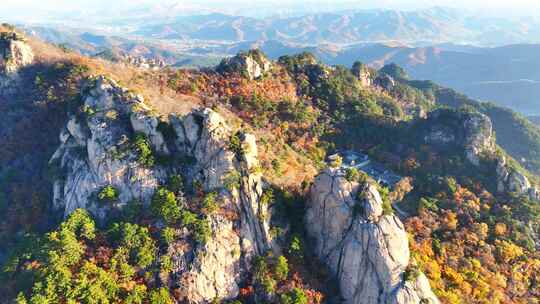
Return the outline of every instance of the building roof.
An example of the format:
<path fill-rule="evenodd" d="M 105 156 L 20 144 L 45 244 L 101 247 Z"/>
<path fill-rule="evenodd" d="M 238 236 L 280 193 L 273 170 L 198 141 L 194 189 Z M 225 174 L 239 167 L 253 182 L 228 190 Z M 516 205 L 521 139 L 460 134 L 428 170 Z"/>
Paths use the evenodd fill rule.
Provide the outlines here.
<path fill-rule="evenodd" d="M 343 167 L 347 167 L 352 166 L 356 167 L 362 170 L 379 182 L 380 182 L 393 186 L 401 180 L 401 176 L 394 173 L 382 164 L 374 161 L 369 160 L 369 156 L 363 153 L 350 150 L 340 151 L 327 157 L 330 161 L 334 160 L 341 156 L 344 161 Z M 354 161 L 355 163 L 354 165 L 350 164 Z M 365 163 L 366 161 L 370 161 L 369 163 Z M 363 163 L 363 165 L 359 165 Z"/>

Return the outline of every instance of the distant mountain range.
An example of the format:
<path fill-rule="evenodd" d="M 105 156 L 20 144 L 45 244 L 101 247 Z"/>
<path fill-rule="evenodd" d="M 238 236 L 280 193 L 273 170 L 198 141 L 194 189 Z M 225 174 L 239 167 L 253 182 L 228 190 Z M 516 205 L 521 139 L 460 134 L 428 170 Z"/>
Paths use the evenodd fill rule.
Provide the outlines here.
<path fill-rule="evenodd" d="M 263 19 L 239 16 L 232 16 L 218 13 L 194 16 L 181 16 L 138 26 L 131 34 L 163 39 L 187 39 L 236 41 L 257 40 L 276 40 L 283 42 L 310 44 L 332 43 L 337 44 L 349 44 L 363 42 L 381 42 L 396 41 L 420 45 L 449 42 L 464 44 L 487 45 L 496 45 L 520 43 L 540 43 L 540 19 L 534 18 L 504 19 L 485 17 L 452 9 L 436 7 L 430 9 L 411 11 L 385 10 L 353 10 L 334 13 L 323 13 L 311 14 L 295 17 L 271 17 Z"/>
<path fill-rule="evenodd" d="M 23 27 L 28 34 L 39 38 L 50 43 L 57 44 L 72 50 L 75 50 L 86 56 L 98 56 L 107 59 L 113 59 L 118 58 L 120 54 L 128 54 L 132 56 L 144 57 L 148 59 L 153 58 L 157 58 L 163 60 L 170 65 L 201 67 L 216 65 L 227 54 L 211 54 L 202 47 L 208 45 L 205 43 L 197 43 L 186 46 L 179 47 L 174 43 L 164 41 L 133 38 L 133 37 L 128 38 L 116 35 L 114 36 L 92 33 L 85 30 L 62 28 L 47 26 L 29 26 Z"/>
<path fill-rule="evenodd" d="M 282 42 L 316 45 L 328 43 L 337 44 L 352 44 L 370 42 L 386 42 L 395 41 L 416 46 L 423 46 L 444 43 L 470 44 L 480 46 L 496 46 L 523 43 L 540 43 L 540 17 L 493 17 L 475 12 L 439 7 L 419 10 L 407 11 L 384 9 L 359 10 L 355 9 L 328 12 L 306 13 L 299 15 L 282 15 L 260 18 L 241 15 L 232 15 L 187 7 L 183 5 L 165 6 L 157 4 L 151 7 L 125 11 L 113 17 L 107 12 L 103 12 L 99 15 L 93 14 L 89 16 L 66 16 L 60 24 L 58 20 L 50 21 L 55 24 L 68 25 L 80 28 L 87 28 L 89 24 L 109 35 L 114 34 L 137 36 L 142 38 L 241 42 L 255 40 L 276 40 Z M 89 17 L 94 23 L 86 22 Z"/>

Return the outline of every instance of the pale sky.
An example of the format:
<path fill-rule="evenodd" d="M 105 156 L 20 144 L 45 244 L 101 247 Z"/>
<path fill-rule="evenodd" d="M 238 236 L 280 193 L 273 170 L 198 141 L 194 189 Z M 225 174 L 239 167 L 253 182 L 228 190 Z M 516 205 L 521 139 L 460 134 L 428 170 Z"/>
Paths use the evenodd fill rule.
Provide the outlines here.
<path fill-rule="evenodd" d="M 267 3 L 281 6 L 284 5 L 305 4 L 305 3 L 326 5 L 339 4 L 353 4 L 357 6 L 366 6 L 367 8 L 380 7 L 390 7 L 395 8 L 445 6 L 465 8 L 477 8 L 518 9 L 525 10 L 531 8 L 540 8 L 540 1 L 534 0 L 426 0 L 380 0 L 376 1 L 370 0 L 310 0 L 306 1 L 298 0 L 259 0 L 255 1 L 251 0 L 229 0 L 227 1 L 215 0 L 131 0 L 2 0 L 1 10 L 8 10 L 14 8 L 27 8 L 31 9 L 40 8 L 49 8 L 56 7 L 61 8 L 72 7 L 106 7 L 118 4 L 126 6 L 133 6 L 138 4 L 179 3 L 190 5 L 200 4 L 209 5 L 215 4 L 220 5 L 252 5 L 258 3 Z"/>
<path fill-rule="evenodd" d="M 122 9 L 131 9 L 146 5 L 154 6 L 175 4 L 186 8 L 186 12 L 208 9 L 233 13 L 237 10 L 239 12 L 248 12 L 252 9 L 270 15 L 275 7 L 284 10 L 295 10 L 309 8 L 322 11 L 336 9 L 357 8 L 377 8 L 400 9 L 406 10 L 439 6 L 452 7 L 471 10 L 476 10 L 486 13 L 540 16 L 540 0 L 376 0 L 330 0 L 326 1 L 322 0 L 286 0 L 170 0 L 0 0 L 0 19 L 6 20 L 26 18 L 30 19 L 56 16 L 61 13 L 99 11 L 104 10 L 112 14 Z"/>

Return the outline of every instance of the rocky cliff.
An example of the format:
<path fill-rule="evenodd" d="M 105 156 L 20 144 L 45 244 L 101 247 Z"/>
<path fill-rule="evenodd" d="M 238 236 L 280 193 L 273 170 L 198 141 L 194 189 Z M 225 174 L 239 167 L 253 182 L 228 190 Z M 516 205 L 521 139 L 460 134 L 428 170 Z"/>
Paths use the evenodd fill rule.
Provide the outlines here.
<path fill-rule="evenodd" d="M 29 40 L 37 55 L 34 65 L 16 54 L 15 66 L 3 63 L 3 74 L 15 73 L 19 78 L 17 95 L 0 95 L 3 121 L 0 131 L 0 211 L 8 221 L 0 221 L 2 245 L 1 253 L 9 263 L 0 283 L 0 302 L 12 302 L 21 290 L 33 303 L 81 301 L 122 302 L 199 303 L 240 301 L 244 303 L 438 303 L 429 283 L 442 302 L 522 301 L 539 296 L 534 284 L 538 262 L 538 204 L 513 195 L 493 195 L 497 190 L 538 196 L 532 180 L 496 144 L 489 118 L 471 111 L 437 110 L 426 119 L 409 118 L 408 109 L 418 104 L 429 110 L 422 100 L 400 100 L 389 94 L 409 87 L 392 73 L 387 83 L 389 93 L 372 83 L 376 73 L 358 64 L 354 73 L 359 82 L 347 70 L 319 65 L 311 55 L 284 56 L 270 68 L 254 52 L 238 55 L 236 64 L 226 60 L 220 75 L 215 70 L 152 73 L 62 52 Z M 425 198 L 417 204 L 400 205 L 408 234 L 378 186 L 362 181 L 364 175 L 329 168 L 318 176 L 306 200 L 303 192 L 312 180 L 316 161 L 329 147 L 344 148 L 378 147 L 372 156 L 385 165 L 412 176 L 410 181 L 399 183 L 388 197 L 406 195 Z M 120 86 L 120 82 L 133 84 L 157 100 L 149 100 Z M 43 247 L 23 235 L 27 232 L 38 234 L 56 231 L 42 236 Z M 261 139 L 259 167 L 256 138 L 245 130 L 255 128 Z M 287 252 L 278 250 L 273 238 L 289 241 Z M 105 72 L 120 81 L 88 75 Z M 172 79 L 157 93 L 165 73 Z M 48 212 L 53 187 L 55 214 Z M 68 218 L 55 231 L 57 215 Z M 19 241 L 30 244 L 29 252 L 19 250 Z M 430 278 L 429 282 L 415 265 L 415 260 Z M 37 278 L 31 292 L 27 277 Z M 262 90 L 269 96 L 249 98 Z M 186 90 L 196 81 L 198 90 Z M 271 214 L 274 201 L 279 214 Z M 517 269 L 521 276 L 507 276 Z M 212 103 L 212 109 L 196 107 Z"/>
<path fill-rule="evenodd" d="M 497 183 L 497 192 L 512 192 L 527 196 L 530 200 L 540 200 L 540 195 L 539 191 L 536 186 L 532 185 L 527 177 L 516 169 L 511 167 L 507 163 L 506 157 L 503 155 L 497 159 L 496 175 Z"/>
<path fill-rule="evenodd" d="M 171 114 L 168 121 L 162 121 L 145 103 L 142 97 L 132 94 L 109 78 L 99 76 L 90 81 L 83 91 L 83 100 L 78 115 L 72 115 L 60 137 L 62 143 L 50 161 L 60 169 L 54 189 L 54 206 L 66 216 L 78 208 L 87 209 L 101 221 L 106 221 L 109 215 L 139 201 L 148 206 L 157 188 L 167 182 L 168 177 L 173 174 L 180 174 L 185 182 L 186 187 L 190 186 L 206 193 L 215 193 L 220 211 L 205 215 L 212 235 L 204 242 L 194 242 L 193 232 L 186 228 L 176 228 L 177 236 L 165 251 L 173 263 L 173 270 L 171 274 L 161 279 L 162 284 L 181 291 L 177 296 L 193 303 L 209 302 L 215 299 L 229 299 L 238 296 L 239 287 L 251 266 L 252 257 L 262 254 L 271 248 L 268 220 L 270 216 L 268 208 L 260 199 L 263 190 L 261 176 L 255 169 L 258 165 L 256 141 L 253 135 L 233 131 L 219 114 L 209 109 L 196 110 L 186 115 Z M 102 202 L 99 198 L 100 190 L 110 186 L 118 195 L 114 202 Z M 184 207 L 192 198 L 186 190 L 178 196 Z M 231 187 L 231 177 L 235 181 Z"/>
<path fill-rule="evenodd" d="M 19 73 L 20 69 L 32 63 L 34 59 L 34 55 L 32 50 L 23 37 L 16 33 L 11 31 L 12 32 L 0 32 L 0 95 L 6 95 L 12 93 L 15 89 L 20 76 Z"/>
<path fill-rule="evenodd" d="M 497 153 L 497 147 L 491 121 L 486 115 L 476 112 L 458 111 L 448 110 L 437 110 L 430 113 L 427 119 L 427 126 L 424 137 L 424 142 L 438 147 L 444 149 L 456 148 L 462 150 L 467 160 L 475 166 L 479 166 L 481 159 L 492 159 L 496 164 L 496 169 L 494 173 L 497 183 L 497 192 L 515 192 L 519 194 L 526 195 L 531 199 L 535 200 L 539 200 L 539 194 L 537 188 L 533 186 L 525 175 L 509 165 L 505 156 Z"/>
<path fill-rule="evenodd" d="M 425 142 L 442 148 L 453 146 L 463 150 L 466 158 L 473 164 L 478 166 L 480 161 L 480 157 L 482 153 L 491 154 L 495 151 L 495 143 L 491 121 L 486 115 L 476 112 L 461 112 L 444 109 L 434 111 L 430 113 L 427 119 L 428 125 L 424 139 Z"/>
<path fill-rule="evenodd" d="M 164 141 L 160 132 L 151 133 L 157 124 L 157 119 L 149 114 L 149 110 L 141 97 L 129 93 L 111 80 L 104 77 L 98 77 L 87 84 L 79 114 L 72 115 L 60 136 L 61 145 L 51 159 L 51 163 L 60 167 L 62 172 L 54 184 L 54 206 L 66 216 L 78 208 L 86 209 L 99 218 L 104 220 L 111 209 L 139 200 L 147 204 L 160 182 L 167 178 L 163 167 L 150 168 L 139 161 L 139 153 L 133 147 L 132 139 L 136 131 L 146 132 L 154 144 Z M 100 190 L 109 185 L 118 190 L 118 205 L 99 204 L 97 195 Z M 164 149 L 158 145 L 157 149 Z"/>
<path fill-rule="evenodd" d="M 344 303 L 370 304 L 374 303 L 438 303 L 438 300 L 431 290 L 427 278 L 411 266 L 408 244 L 407 234 L 401 221 L 395 215 L 383 214 L 382 200 L 376 186 L 369 183 L 361 183 L 346 180 L 344 172 L 337 169 L 326 169 L 316 179 L 311 189 L 305 219 L 308 233 L 315 245 L 315 254 L 328 266 L 339 282 Z"/>

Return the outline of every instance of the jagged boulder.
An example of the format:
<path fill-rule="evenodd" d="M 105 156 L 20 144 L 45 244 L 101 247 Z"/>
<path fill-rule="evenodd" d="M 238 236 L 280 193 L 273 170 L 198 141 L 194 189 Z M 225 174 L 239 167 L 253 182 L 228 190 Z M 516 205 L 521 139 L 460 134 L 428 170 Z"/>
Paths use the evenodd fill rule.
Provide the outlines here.
<path fill-rule="evenodd" d="M 15 32 L 0 32 L 0 94 L 12 94 L 16 89 L 16 85 L 20 78 L 20 74 L 19 73 L 20 69 L 32 63 L 34 59 L 34 54 L 30 46 L 26 42 L 25 38 Z"/>
<path fill-rule="evenodd" d="M 261 51 L 257 50 L 251 50 L 246 53 L 240 53 L 233 57 L 227 58 L 223 60 L 217 68 L 217 71 L 221 73 L 230 73 L 235 72 L 239 73 L 247 78 L 251 80 L 257 79 L 263 76 L 267 73 L 272 69 L 272 63 Z"/>
<path fill-rule="evenodd" d="M 321 261 L 327 265 L 340 284 L 341 295 L 345 303 L 357 304 L 408 303 L 440 303 L 431 290 L 427 279 L 422 273 L 405 279 L 405 274 L 408 270 L 410 259 L 407 234 L 402 223 L 396 216 L 383 213 L 381 197 L 375 186 L 369 183 L 362 184 L 348 181 L 340 169 L 326 169 L 316 179 L 310 191 L 305 221 L 308 233 L 315 246 L 315 253 Z"/>

